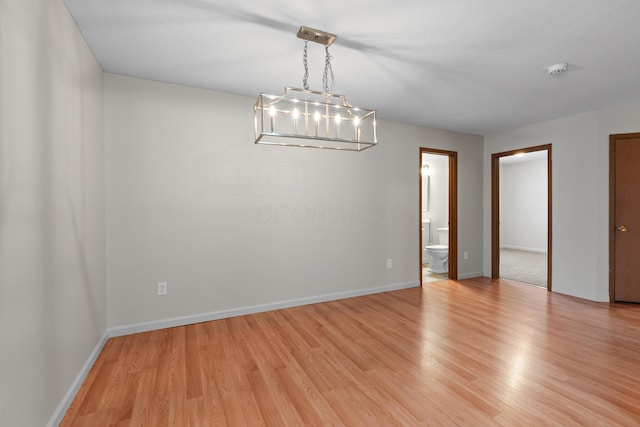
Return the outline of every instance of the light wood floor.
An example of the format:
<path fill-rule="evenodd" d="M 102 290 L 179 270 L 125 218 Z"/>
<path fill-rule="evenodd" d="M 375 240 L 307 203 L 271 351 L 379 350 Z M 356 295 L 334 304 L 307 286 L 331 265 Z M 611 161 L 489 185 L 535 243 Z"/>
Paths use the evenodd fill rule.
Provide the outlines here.
<path fill-rule="evenodd" d="M 61 425 L 117 426 L 314 425 L 380 426 L 447 425 L 591 426 L 640 425 L 640 306 L 588 302 L 505 280 L 473 279 L 432 283 L 417 288 L 228 319 L 109 339 Z"/>

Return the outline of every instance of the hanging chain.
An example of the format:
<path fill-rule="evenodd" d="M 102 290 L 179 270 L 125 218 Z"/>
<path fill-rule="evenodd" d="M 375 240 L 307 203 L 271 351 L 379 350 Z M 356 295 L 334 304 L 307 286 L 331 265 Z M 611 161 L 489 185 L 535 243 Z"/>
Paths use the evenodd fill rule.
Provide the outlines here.
<path fill-rule="evenodd" d="M 303 86 L 305 90 L 309 90 L 308 77 L 309 77 L 308 62 L 308 53 L 307 55 L 308 48 L 308 44 L 307 40 L 304 41 L 303 60 L 304 70 L 305 70 L 303 78 Z"/>
<path fill-rule="evenodd" d="M 325 46 L 325 62 L 322 80 L 323 90 L 326 93 L 332 93 L 334 86 L 334 73 L 332 69 L 331 61 L 332 57 L 329 53 L 328 46 Z M 308 60 L 308 42 L 306 39 L 305 42 L 303 52 L 303 63 L 304 69 L 303 82 L 303 86 L 305 90 L 309 90 L 308 77 L 309 77 Z"/>
<path fill-rule="evenodd" d="M 331 62 L 332 57 L 329 53 L 328 46 L 325 46 L 325 53 L 326 51 L 325 59 L 325 63 L 322 81 L 323 87 L 323 91 L 326 93 L 332 93 L 334 85 L 334 74 L 332 69 Z M 330 86 L 329 83 L 329 76 L 330 78 Z"/>

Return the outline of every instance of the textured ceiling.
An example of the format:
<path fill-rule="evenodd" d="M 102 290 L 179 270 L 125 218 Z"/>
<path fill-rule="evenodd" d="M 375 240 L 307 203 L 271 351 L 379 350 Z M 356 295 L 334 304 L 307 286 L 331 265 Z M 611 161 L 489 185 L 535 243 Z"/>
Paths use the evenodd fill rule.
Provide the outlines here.
<path fill-rule="evenodd" d="M 352 105 L 378 109 L 379 118 L 485 135 L 580 112 L 640 102 L 640 0 L 400 0 L 306 1 L 294 0 L 232 1 L 210 0 L 65 0 L 104 71 L 256 97 L 260 92 L 281 94 L 285 86 L 302 87 L 302 41 L 295 36 L 301 24 L 337 34 L 338 39 L 330 49 L 336 78 L 334 92 L 346 95 Z M 321 89 L 324 47 L 309 43 L 310 89 Z M 551 77 L 545 68 L 560 61 L 569 63 L 569 72 Z"/>

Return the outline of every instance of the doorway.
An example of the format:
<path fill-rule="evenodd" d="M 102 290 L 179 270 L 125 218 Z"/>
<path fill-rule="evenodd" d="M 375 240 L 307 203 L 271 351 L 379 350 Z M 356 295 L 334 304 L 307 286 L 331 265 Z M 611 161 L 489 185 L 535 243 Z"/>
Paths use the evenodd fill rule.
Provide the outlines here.
<path fill-rule="evenodd" d="M 615 302 L 631 302 L 640 303 L 640 264 L 637 260 L 640 253 L 640 220 L 640 202 L 637 197 L 637 186 L 640 179 L 640 133 L 628 134 L 610 135 L 610 255 L 609 259 L 610 267 L 610 301 Z"/>
<path fill-rule="evenodd" d="M 442 277 L 457 280 L 458 276 L 457 235 L 457 152 L 445 150 L 426 148 L 420 148 L 419 165 L 419 237 L 420 251 L 419 262 L 421 287 L 425 281 L 423 277 L 423 258 L 425 254 L 425 247 L 431 244 L 440 244 L 439 235 L 447 234 L 448 257 L 445 269 L 441 263 L 434 271 Z M 430 165 L 425 159 L 431 157 L 434 162 Z M 445 213 L 440 215 L 435 212 L 436 208 Z M 444 193 L 444 197 L 435 197 L 439 193 Z M 440 167 L 438 172 L 436 165 L 444 165 L 444 168 Z M 436 203 L 446 204 L 446 206 L 436 206 Z M 436 172 L 440 178 L 436 180 Z M 442 173 L 446 174 L 443 179 Z"/>
<path fill-rule="evenodd" d="M 551 219 L 551 145 L 543 145 L 504 152 L 492 154 L 491 170 L 492 176 L 491 190 L 492 196 L 491 222 L 492 226 L 491 233 L 492 278 L 505 278 L 544 287 L 551 291 L 552 228 Z"/>

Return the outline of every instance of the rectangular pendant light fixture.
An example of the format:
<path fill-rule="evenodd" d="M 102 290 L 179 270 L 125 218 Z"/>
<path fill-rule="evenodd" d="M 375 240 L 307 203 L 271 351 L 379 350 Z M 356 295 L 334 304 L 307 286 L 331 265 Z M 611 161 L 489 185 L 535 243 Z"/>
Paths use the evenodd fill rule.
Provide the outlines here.
<path fill-rule="evenodd" d="M 328 48 L 336 39 L 335 35 L 306 27 L 301 27 L 297 36 L 305 41 L 303 62 L 305 66 L 304 88 L 285 87 L 283 95 L 260 94 L 254 106 L 254 131 L 256 144 L 289 146 L 354 151 L 361 151 L 377 144 L 377 134 L 376 111 L 352 106 L 347 101 L 346 96 L 332 93 L 333 79 Z M 326 57 L 323 81 L 323 91 L 310 90 L 306 81 L 308 75 L 307 62 L 307 41 L 319 43 L 325 45 Z M 328 81 L 329 74 L 331 78 L 331 88 Z"/>

